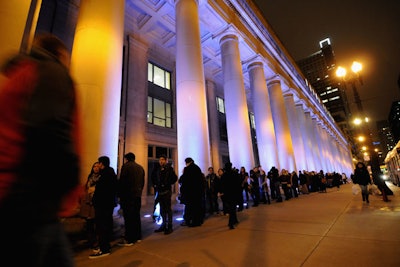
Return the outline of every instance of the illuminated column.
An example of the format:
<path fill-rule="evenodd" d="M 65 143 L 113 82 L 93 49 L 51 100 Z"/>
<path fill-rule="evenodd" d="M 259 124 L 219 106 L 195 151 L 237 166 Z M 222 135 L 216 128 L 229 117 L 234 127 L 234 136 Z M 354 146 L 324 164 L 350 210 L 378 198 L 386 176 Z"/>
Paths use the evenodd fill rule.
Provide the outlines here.
<path fill-rule="evenodd" d="M 325 128 L 322 122 L 318 120 L 317 125 L 317 131 L 320 142 L 320 152 L 322 159 L 321 161 L 325 172 L 330 172 L 331 170 L 331 166 L 330 168 L 331 162 L 331 156 L 327 147 L 327 142 L 325 134 Z"/>
<path fill-rule="evenodd" d="M 80 5 L 80 10 L 74 40 L 71 63 L 71 73 L 75 81 L 83 119 L 82 128 L 83 137 L 82 158 L 82 172 L 87 172 L 91 169 L 91 165 L 96 161 L 99 156 L 105 155 L 109 157 L 111 162 L 111 167 L 116 168 L 118 153 L 118 142 L 120 115 L 120 106 L 122 67 L 124 20 L 124 0 L 113 0 L 97 1 L 81 0 Z"/>
<path fill-rule="evenodd" d="M 209 137 L 207 115 L 206 91 L 205 86 L 201 46 L 198 10 L 198 3 L 194 0 L 176 0 L 176 81 L 177 119 L 178 169 L 180 171 L 186 157 L 192 157 L 197 165 L 204 171 L 209 167 L 210 163 Z"/>
<path fill-rule="evenodd" d="M 239 168 L 243 165 L 246 169 L 250 169 L 254 167 L 254 157 L 252 147 L 252 142 L 250 132 L 250 127 L 249 116 L 245 92 L 243 75 L 238 43 L 238 38 L 233 31 L 222 37 L 220 41 L 222 62 L 223 77 L 226 114 L 230 161 L 232 162 L 233 166 Z"/>
<path fill-rule="evenodd" d="M 210 131 L 210 143 L 211 159 L 212 165 L 216 171 L 221 166 L 223 166 L 223 164 L 220 152 L 219 145 L 220 136 L 219 127 L 218 112 L 216 106 L 215 84 L 211 81 L 207 80 L 206 83 L 207 98 L 208 110 L 208 119 Z"/>
<path fill-rule="evenodd" d="M 309 140 L 309 148 L 310 148 L 309 152 L 311 155 L 313 159 L 314 165 L 314 169 L 310 169 L 309 171 L 319 171 L 321 168 L 320 159 L 319 155 L 317 142 L 315 136 L 315 129 L 312 120 L 310 111 L 306 111 L 305 113 L 306 121 L 306 129 Z"/>
<path fill-rule="evenodd" d="M 309 137 L 306 125 L 306 120 L 305 113 L 302 102 L 297 102 L 295 108 L 299 127 L 302 126 L 300 130 L 301 135 L 302 139 L 303 147 L 305 162 L 306 166 L 301 170 L 314 170 L 315 168 L 314 160 L 312 154 L 312 143 L 310 138 Z"/>
<path fill-rule="evenodd" d="M 281 86 L 281 82 L 279 78 L 276 78 L 268 81 L 267 85 L 269 93 L 270 98 L 270 102 L 275 131 L 279 162 L 279 169 L 285 169 L 289 171 L 293 171 L 296 167 L 292 142 L 288 119 L 287 114 L 285 107 L 284 99 Z"/>
<path fill-rule="evenodd" d="M 339 156 L 337 152 L 337 149 L 335 144 L 337 143 L 335 139 L 333 137 L 328 128 L 324 128 L 324 141 L 326 149 L 327 149 L 328 161 L 327 160 L 329 171 L 336 171 L 338 170 L 341 163 Z"/>
<path fill-rule="evenodd" d="M 146 45 L 135 39 L 131 36 L 128 36 L 126 47 L 129 51 L 127 61 L 126 74 L 127 81 L 124 93 L 125 95 L 122 99 L 126 100 L 121 105 L 123 118 L 122 118 L 120 127 L 126 127 L 121 129 L 120 133 L 125 133 L 125 137 L 121 137 L 120 148 L 120 159 L 122 162 L 125 153 L 132 152 L 136 155 L 136 162 L 143 166 L 146 175 L 148 172 L 148 144 L 146 139 L 147 113 L 147 98 L 148 94 L 147 90 L 148 72 L 147 66 L 148 62 L 147 52 L 148 48 Z M 143 197 L 142 199 L 142 204 L 146 204 L 147 198 Z M 147 188 L 148 179 L 145 179 L 145 183 L 144 188 Z M 146 196 L 147 194 L 147 190 L 143 190 L 143 196 Z"/>
<path fill-rule="evenodd" d="M 315 140 L 313 148 L 314 150 L 314 155 L 319 159 L 318 162 L 318 170 L 316 171 L 325 170 L 325 167 L 323 161 L 324 160 L 323 157 L 321 149 L 321 141 L 318 130 L 318 124 L 316 115 L 315 115 L 311 117 L 311 123 L 314 134 L 314 140 Z"/>
<path fill-rule="evenodd" d="M 254 62 L 248 66 L 250 78 L 250 85 L 252 92 L 254 113 L 258 148 L 260 163 L 266 172 L 273 166 L 279 167 L 278 154 L 274 127 L 268 91 L 265 80 L 263 65 L 261 62 Z"/>
<path fill-rule="evenodd" d="M 10 57 L 18 53 L 20 50 L 24 37 L 24 33 L 26 30 L 28 37 L 32 38 L 36 27 L 37 13 L 31 11 L 39 11 L 41 1 L 29 0 L 19 0 L 17 4 L 15 1 L 0 1 L 0 34 L 0 62 L 2 63 Z M 0 83 L 4 78 L 1 73 L 0 75 Z"/>
<path fill-rule="evenodd" d="M 302 135 L 299 122 L 299 116 L 297 113 L 295 104 L 293 94 L 287 91 L 284 95 L 284 100 L 288 118 L 291 137 L 293 145 L 293 150 L 295 151 L 294 158 L 295 156 L 296 167 L 295 171 L 297 172 L 300 170 L 306 170 L 307 167 L 304 147 Z"/>
<path fill-rule="evenodd" d="M 338 169 L 343 170 L 343 164 L 345 163 L 343 160 L 343 158 L 339 148 L 340 148 L 340 146 L 339 142 L 335 137 L 333 133 L 331 133 L 328 135 L 329 139 L 329 143 L 330 151 L 332 151 L 333 159 L 334 161 L 332 162 L 334 163 L 332 167 L 335 168 L 332 170 L 334 170 Z M 338 161 L 334 160 L 336 159 L 338 159 Z"/>

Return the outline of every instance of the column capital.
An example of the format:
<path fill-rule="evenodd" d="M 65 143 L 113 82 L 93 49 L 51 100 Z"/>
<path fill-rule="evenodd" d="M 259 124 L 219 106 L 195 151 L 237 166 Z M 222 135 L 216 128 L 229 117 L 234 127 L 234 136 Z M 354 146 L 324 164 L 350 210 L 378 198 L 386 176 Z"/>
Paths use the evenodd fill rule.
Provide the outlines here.
<path fill-rule="evenodd" d="M 256 54 L 255 56 L 243 62 L 243 64 L 248 71 L 250 71 L 254 68 L 262 66 L 261 67 L 263 68 L 265 77 L 274 77 L 276 74 L 275 70 L 274 72 L 274 67 L 261 55 L 260 54 Z"/>
<path fill-rule="evenodd" d="M 238 42 L 241 37 L 239 31 L 234 25 L 230 24 L 225 28 L 220 31 L 221 32 L 216 33 L 213 37 L 214 40 L 215 38 L 220 45 L 220 46 L 225 42 L 231 40 Z"/>
<path fill-rule="evenodd" d="M 282 79 L 280 75 L 277 74 L 271 77 L 266 80 L 267 84 L 267 86 L 270 86 L 276 84 L 280 84 L 282 83 Z"/>
<path fill-rule="evenodd" d="M 209 1 L 207 0 L 192 0 L 195 1 L 199 6 L 202 5 L 203 5 L 207 3 Z M 179 2 L 183 0 L 167 0 L 171 5 L 175 5 Z"/>

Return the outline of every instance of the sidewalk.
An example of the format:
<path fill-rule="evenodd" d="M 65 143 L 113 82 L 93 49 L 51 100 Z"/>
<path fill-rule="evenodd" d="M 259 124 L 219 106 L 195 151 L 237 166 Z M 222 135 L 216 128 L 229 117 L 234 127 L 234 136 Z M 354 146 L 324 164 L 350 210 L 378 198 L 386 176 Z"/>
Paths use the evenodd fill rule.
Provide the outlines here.
<path fill-rule="evenodd" d="M 110 256 L 97 259 L 87 259 L 92 250 L 83 247 L 75 246 L 76 252 L 75 260 L 78 267 L 103 266 L 127 267 L 140 266 L 177 266 L 181 267 L 198 266 L 238 266 L 287 267 L 296 266 L 313 267 L 322 266 L 326 267 L 349 266 L 380 266 L 391 267 L 400 266 L 400 188 L 388 184 L 394 195 L 388 197 L 390 202 L 384 202 L 381 196 L 370 195 L 370 204 L 362 203 L 360 195 L 353 195 L 351 189 L 352 184 L 341 185 L 339 192 L 336 188 L 328 188 L 328 193 L 312 193 L 308 195 L 300 195 L 297 199 L 250 208 L 238 213 L 239 225 L 233 230 L 227 229 L 228 218 L 224 216 L 214 215 L 206 219 L 202 226 L 194 228 L 182 227 L 178 221 L 174 221 L 174 232 L 167 236 L 152 231 L 158 227 L 154 224 L 151 217 L 142 218 L 143 238 L 142 242 L 131 247 L 119 247 L 114 245 Z M 142 209 L 142 216 L 152 211 L 152 198 Z M 176 203 L 174 219 L 182 216 L 182 205 Z"/>

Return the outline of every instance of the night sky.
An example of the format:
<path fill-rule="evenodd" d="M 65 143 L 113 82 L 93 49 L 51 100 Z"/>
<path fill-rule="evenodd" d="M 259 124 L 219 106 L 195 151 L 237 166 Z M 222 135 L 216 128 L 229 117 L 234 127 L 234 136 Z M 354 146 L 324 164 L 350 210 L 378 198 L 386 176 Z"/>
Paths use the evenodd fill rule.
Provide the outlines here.
<path fill-rule="evenodd" d="M 302 1 L 296 0 L 252 0 L 257 4 L 274 31 L 295 61 L 307 57 L 319 50 L 319 41 L 329 37 L 336 57 L 336 64 L 350 69 L 352 61 L 360 61 L 363 65 L 362 77 L 364 85 L 357 84 L 363 107 L 366 116 L 370 117 L 372 121 L 387 120 L 392 102 L 400 99 L 400 90 L 397 84 L 400 72 L 400 0 L 337 0 L 333 1 L 309 0 Z M 355 103 L 349 103 L 352 110 L 356 109 Z"/>

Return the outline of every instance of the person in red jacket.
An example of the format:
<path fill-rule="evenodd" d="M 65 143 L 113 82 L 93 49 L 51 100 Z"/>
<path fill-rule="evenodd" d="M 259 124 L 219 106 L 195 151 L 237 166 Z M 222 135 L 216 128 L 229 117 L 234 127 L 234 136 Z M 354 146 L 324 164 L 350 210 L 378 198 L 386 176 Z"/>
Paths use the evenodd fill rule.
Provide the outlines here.
<path fill-rule="evenodd" d="M 73 82 L 68 70 L 68 50 L 60 40 L 52 35 L 41 35 L 35 41 L 29 54 L 16 57 L 3 71 L 7 78 L 0 89 L 0 212 L 2 216 L 0 231 L 1 240 L 0 255 L 3 262 L 11 262 L 15 266 L 74 266 L 73 255 L 65 232 L 60 221 L 60 217 L 69 216 L 75 212 L 81 187 L 79 178 L 80 164 L 78 154 L 78 129 L 76 96 Z"/>

